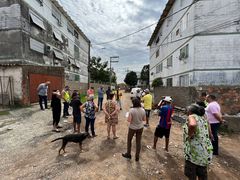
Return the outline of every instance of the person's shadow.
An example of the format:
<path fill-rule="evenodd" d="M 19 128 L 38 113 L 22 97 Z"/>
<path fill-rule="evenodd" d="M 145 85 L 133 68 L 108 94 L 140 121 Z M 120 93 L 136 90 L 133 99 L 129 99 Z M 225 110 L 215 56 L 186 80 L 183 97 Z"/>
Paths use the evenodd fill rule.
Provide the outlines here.
<path fill-rule="evenodd" d="M 117 149 L 115 148 L 116 146 L 116 141 L 112 139 L 106 139 L 102 141 L 99 147 L 96 152 L 96 153 L 98 156 L 100 161 L 102 161 L 109 157 L 110 156 L 112 156 L 116 151 L 117 153 Z"/>

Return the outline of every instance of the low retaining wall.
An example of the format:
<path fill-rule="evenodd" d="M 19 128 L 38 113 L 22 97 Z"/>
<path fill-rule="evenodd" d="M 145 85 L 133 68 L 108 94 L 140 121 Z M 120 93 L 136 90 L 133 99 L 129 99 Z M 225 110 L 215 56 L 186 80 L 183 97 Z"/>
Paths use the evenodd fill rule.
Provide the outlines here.
<path fill-rule="evenodd" d="M 162 96 L 172 96 L 172 97 L 174 101 L 174 105 L 182 107 L 185 107 L 199 100 L 199 98 L 202 92 L 206 92 L 208 94 L 214 94 L 217 98 L 217 100 L 221 106 L 222 113 L 230 115 L 235 115 L 239 113 L 240 113 L 240 86 L 203 86 L 199 87 L 162 87 L 154 88 L 154 103 L 157 104 L 160 100 Z"/>
<path fill-rule="evenodd" d="M 240 116 L 223 116 L 223 119 L 226 120 L 227 124 L 226 122 L 226 127 L 228 131 L 235 132 L 240 132 Z"/>

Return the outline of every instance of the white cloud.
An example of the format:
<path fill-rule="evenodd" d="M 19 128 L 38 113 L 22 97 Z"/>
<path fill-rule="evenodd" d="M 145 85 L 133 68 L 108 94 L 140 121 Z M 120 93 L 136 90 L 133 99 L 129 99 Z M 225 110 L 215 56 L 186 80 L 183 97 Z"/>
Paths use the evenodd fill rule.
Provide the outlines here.
<path fill-rule="evenodd" d="M 98 46 L 94 45 L 99 43 L 108 41 L 126 35 L 151 24 L 158 21 L 167 0 L 160 1 L 158 0 L 103 0 L 58 0 L 60 3 L 80 28 L 87 36 L 91 41 L 94 47 L 91 51 L 91 55 L 99 56 L 108 61 L 110 56 L 120 55 L 119 63 L 113 65 L 117 75 L 118 82 L 123 82 L 124 76 L 125 78 L 127 68 L 134 71 L 140 71 L 144 65 L 149 63 L 149 57 L 147 43 L 155 27 L 154 26 L 139 33 L 121 40 L 111 43 Z"/>

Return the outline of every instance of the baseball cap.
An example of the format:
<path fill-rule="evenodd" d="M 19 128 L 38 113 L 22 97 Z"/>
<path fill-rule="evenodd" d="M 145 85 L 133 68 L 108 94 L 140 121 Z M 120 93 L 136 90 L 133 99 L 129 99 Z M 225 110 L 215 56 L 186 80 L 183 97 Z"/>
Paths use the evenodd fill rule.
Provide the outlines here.
<path fill-rule="evenodd" d="M 167 102 L 172 102 L 172 98 L 170 96 L 166 96 L 163 100 Z"/>
<path fill-rule="evenodd" d="M 145 89 L 144 92 L 149 93 L 149 89 Z"/>

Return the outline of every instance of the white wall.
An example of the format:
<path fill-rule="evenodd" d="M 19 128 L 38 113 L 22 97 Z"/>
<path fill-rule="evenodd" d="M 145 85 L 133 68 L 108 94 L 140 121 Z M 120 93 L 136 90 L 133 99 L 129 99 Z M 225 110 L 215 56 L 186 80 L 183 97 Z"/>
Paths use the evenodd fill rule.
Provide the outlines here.
<path fill-rule="evenodd" d="M 182 16 L 185 11 L 174 15 L 170 24 L 175 25 L 172 32 L 176 32 L 178 28 L 183 29 L 182 23 L 186 20 L 186 14 L 189 13 L 188 27 L 184 31 L 180 31 L 180 36 L 171 38 L 174 43 L 169 43 L 164 46 L 160 46 L 160 54 L 158 58 L 155 58 L 156 46 L 160 44 L 162 40 L 156 45 L 155 40 L 152 44 L 150 48 L 150 81 L 158 77 L 162 77 L 165 85 L 166 84 L 165 80 L 171 76 L 173 79 L 173 86 L 179 86 L 179 76 L 187 74 L 189 75 L 189 85 L 217 84 L 234 85 L 240 83 L 240 53 L 239 49 L 240 45 L 240 24 L 232 22 L 238 18 L 240 21 L 240 0 L 212 0 L 210 1 L 199 1 L 190 8 L 184 16 Z M 156 65 L 162 62 L 166 68 L 166 58 L 173 54 L 173 67 L 168 69 L 164 68 L 161 73 L 156 74 Z M 184 63 L 178 59 L 181 46 L 189 42 L 189 56 Z M 164 39 L 171 29 L 171 25 L 167 27 L 167 18 L 159 32 L 163 32 L 160 39 Z M 172 8 L 174 12 L 186 6 L 191 1 L 183 0 L 183 6 L 180 8 L 180 0 L 176 0 Z M 190 36 L 195 35 L 194 38 Z"/>
<path fill-rule="evenodd" d="M 9 76 L 13 77 L 14 98 L 21 99 L 22 99 L 23 94 L 22 91 L 22 68 L 20 67 L 9 67 L 11 68 L 7 67 L 6 68 L 4 67 L 0 67 L 0 76 Z"/>
<path fill-rule="evenodd" d="M 178 74 L 192 69 L 193 63 L 192 63 L 194 56 L 194 43 L 191 38 L 192 37 L 186 38 L 194 33 L 194 10 L 193 5 L 191 8 L 183 10 L 169 18 L 165 20 L 158 34 L 150 47 L 150 83 L 156 78 L 161 77 L 163 78 L 165 84 L 166 79 L 171 76 L 174 76 L 173 81 L 174 86 L 178 85 L 178 79 L 177 81 Z M 173 13 L 191 4 L 192 1 L 186 0 L 182 0 L 182 5 L 180 0 L 176 0 L 168 15 L 168 16 Z M 189 43 L 189 58 L 187 58 L 185 62 L 179 60 L 180 48 Z M 173 66 L 167 69 L 167 58 L 172 55 L 173 57 Z M 156 74 L 156 66 L 163 61 L 163 72 Z M 159 56 L 156 58 L 155 54 L 157 49 L 159 49 Z M 157 37 L 161 40 L 156 44 Z M 179 33 L 177 36 L 176 32 L 179 28 Z M 183 23 L 185 23 L 185 28 L 183 28 Z M 152 71 L 154 75 L 151 75 Z"/>

